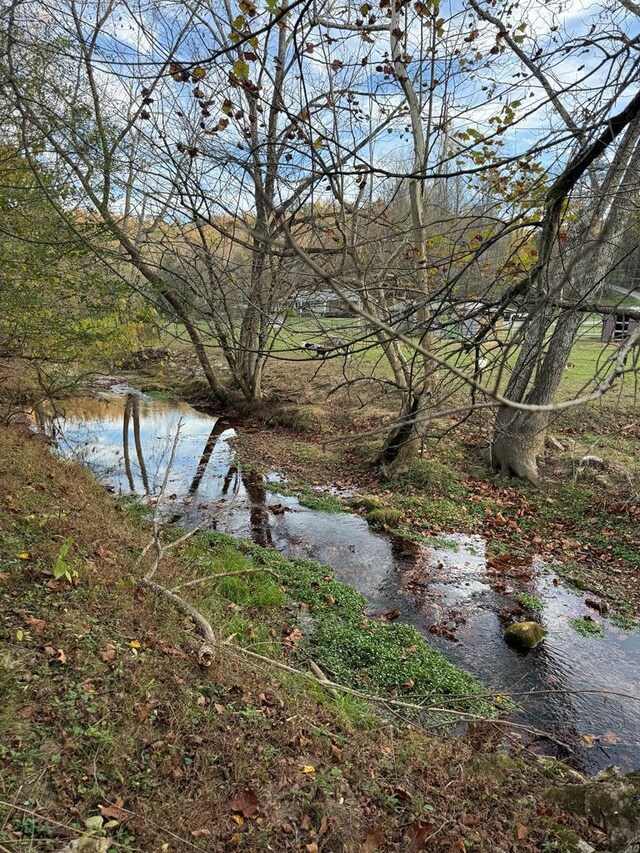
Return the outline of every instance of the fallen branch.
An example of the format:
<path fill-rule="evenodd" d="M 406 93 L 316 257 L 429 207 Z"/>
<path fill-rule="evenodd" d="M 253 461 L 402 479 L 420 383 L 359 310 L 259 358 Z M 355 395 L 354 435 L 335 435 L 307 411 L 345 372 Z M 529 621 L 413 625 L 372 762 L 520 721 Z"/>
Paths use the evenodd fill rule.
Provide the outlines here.
<path fill-rule="evenodd" d="M 182 589 L 213 581 L 217 581 L 227 577 L 232 577 L 242 576 L 250 574 L 269 574 L 277 580 L 281 582 L 275 572 L 267 568 L 251 568 L 253 569 L 235 570 L 207 575 L 172 588 L 171 592 L 175 593 Z"/>

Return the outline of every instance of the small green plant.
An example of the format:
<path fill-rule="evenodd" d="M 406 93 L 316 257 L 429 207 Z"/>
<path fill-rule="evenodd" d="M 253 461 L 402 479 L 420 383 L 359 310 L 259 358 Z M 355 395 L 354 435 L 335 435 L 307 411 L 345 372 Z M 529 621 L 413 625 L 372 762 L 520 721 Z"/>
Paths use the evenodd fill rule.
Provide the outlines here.
<path fill-rule="evenodd" d="M 459 544 L 455 541 L 444 536 L 432 536 L 427 539 L 426 542 L 430 547 L 441 550 L 447 550 L 455 552 L 459 550 Z"/>
<path fill-rule="evenodd" d="M 368 523 L 374 527 L 397 527 L 403 516 L 403 510 L 392 508 L 383 508 L 381 509 L 375 509 L 367 513 L 365 517 Z"/>
<path fill-rule="evenodd" d="M 73 539 L 67 538 L 62 545 L 53 564 L 52 569 L 54 579 L 59 580 L 65 578 L 69 583 L 73 583 L 74 579 L 78 577 L 78 573 L 67 559 L 70 550 L 73 544 Z"/>
<path fill-rule="evenodd" d="M 317 510 L 332 513 L 345 512 L 345 505 L 340 498 L 336 495 L 316 490 L 306 486 L 299 486 L 281 481 L 264 483 L 266 490 L 276 494 L 295 497 L 300 505 L 313 510 Z"/>
<path fill-rule="evenodd" d="M 395 489 L 414 489 L 431 496 L 445 496 L 460 495 L 466 492 L 465 486 L 460 482 L 459 477 L 452 469 L 438 462 L 424 459 L 415 459 L 407 464 L 405 468 L 390 478 L 390 485 Z"/>
<path fill-rule="evenodd" d="M 589 619 L 575 618 L 570 620 L 571 627 L 578 633 L 586 637 L 604 637 L 605 632 L 603 625 L 599 622 Z"/>
<path fill-rule="evenodd" d="M 521 604 L 525 609 L 536 613 L 540 612 L 544 609 L 544 605 L 541 599 L 531 593 L 521 592 L 515 596 L 517 602 Z"/>
<path fill-rule="evenodd" d="M 624 631 L 640 633 L 640 622 L 629 615 L 618 613 L 612 613 L 608 620 L 616 627 Z"/>

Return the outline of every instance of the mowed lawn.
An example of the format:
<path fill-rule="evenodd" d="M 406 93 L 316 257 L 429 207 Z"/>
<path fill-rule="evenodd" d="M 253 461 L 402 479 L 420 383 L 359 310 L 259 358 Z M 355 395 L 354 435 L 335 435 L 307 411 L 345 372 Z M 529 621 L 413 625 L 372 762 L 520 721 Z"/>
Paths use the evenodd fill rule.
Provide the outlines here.
<path fill-rule="evenodd" d="M 334 375 L 342 381 L 347 377 L 358 379 L 370 376 L 380 381 L 392 380 L 392 373 L 379 343 L 358 318 L 335 318 L 289 317 L 277 327 L 272 340 L 272 363 L 279 377 L 286 372 L 287 362 L 308 362 L 311 374 L 326 382 Z M 557 400 L 569 400 L 592 392 L 611 371 L 620 350 L 620 343 L 605 344 L 596 338 L 600 327 L 586 321 L 580 336 L 574 345 Z M 497 380 L 500 392 L 504 390 L 520 349 L 514 338 L 518 330 L 512 330 L 510 334 L 503 330 L 495 340 L 489 340 L 482 346 L 481 355 L 488 359 L 489 365 L 481 377 L 484 387 L 493 390 Z M 635 407 L 638 393 L 638 376 L 640 365 L 637 355 L 630 354 L 627 360 L 629 372 L 607 392 L 603 403 L 629 411 Z M 464 350 L 464 342 L 443 336 L 436 338 L 435 356 L 468 375 L 474 371 L 474 354 Z M 303 347 L 303 342 L 326 344 L 328 337 L 349 341 L 354 343 L 348 360 L 340 353 L 324 362 L 316 355 Z M 171 325 L 162 333 L 162 340 L 173 347 L 191 349 L 187 335 L 179 326 Z M 217 344 L 210 339 L 210 330 L 203 326 L 201 332 L 209 347 L 212 358 L 219 368 L 226 369 L 223 353 Z M 407 357 L 411 355 L 410 347 L 403 343 L 402 347 Z M 292 367 L 292 376 L 300 373 L 299 367 Z M 514 342 L 508 345 L 508 336 Z M 467 393 L 462 389 L 458 393 Z"/>

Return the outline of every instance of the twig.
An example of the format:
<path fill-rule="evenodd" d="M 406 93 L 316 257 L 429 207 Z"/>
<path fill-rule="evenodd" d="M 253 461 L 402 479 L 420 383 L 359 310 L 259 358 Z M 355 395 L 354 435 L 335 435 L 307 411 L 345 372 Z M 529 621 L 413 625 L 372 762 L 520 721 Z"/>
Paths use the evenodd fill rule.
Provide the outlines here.
<path fill-rule="evenodd" d="M 171 592 L 176 593 L 180 590 L 212 581 L 217 581 L 226 577 L 237 576 L 241 576 L 249 574 L 269 574 L 280 582 L 280 579 L 275 572 L 267 568 L 254 568 L 250 569 L 223 572 L 201 577 L 172 588 Z"/>
<path fill-rule="evenodd" d="M 216 649 L 219 645 L 209 622 L 197 609 L 170 590 L 153 580 L 148 575 L 140 579 L 140 584 L 169 599 L 184 613 L 194 620 L 200 631 L 203 638 L 203 642 L 198 654 L 199 662 L 206 666 L 211 665 Z"/>
<path fill-rule="evenodd" d="M 179 419 L 177 426 L 176 431 L 172 445 L 169 460 L 163 478 L 159 495 L 154 510 L 152 521 L 152 541 L 143 553 L 146 554 L 150 548 L 154 548 L 156 553 L 155 558 L 150 569 L 144 577 L 148 579 L 154 576 L 163 557 L 165 549 L 164 550 L 160 540 L 160 534 L 159 513 L 162 501 L 165 494 L 179 439 L 182 426 L 182 419 Z"/>

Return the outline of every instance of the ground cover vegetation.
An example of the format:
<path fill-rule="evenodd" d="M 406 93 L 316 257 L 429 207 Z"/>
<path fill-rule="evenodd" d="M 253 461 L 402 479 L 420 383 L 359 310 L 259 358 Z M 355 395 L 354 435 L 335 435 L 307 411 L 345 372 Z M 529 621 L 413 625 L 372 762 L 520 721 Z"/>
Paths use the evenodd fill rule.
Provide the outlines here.
<path fill-rule="evenodd" d="M 538 560 L 556 583 L 586 592 L 590 607 L 624 632 L 637 631 L 640 606 L 637 382 L 640 352 L 638 7 L 630 0 L 566 8 L 562 3 L 337 2 L 128 4 L 117 0 L 13 0 L 0 9 L 0 593 L 2 600 L 0 660 L 0 848 L 54 850 L 85 834 L 99 850 L 574 850 L 579 835 L 602 847 L 603 836 L 543 801 L 543 789 L 571 778 L 566 768 L 504 752 L 498 719 L 508 705 L 401 622 L 365 617 L 363 598 L 323 566 L 204 530 L 161 552 L 183 534 L 157 525 L 135 501 L 116 501 L 80 469 L 55 459 L 43 437 L 29 437 L 68 396 L 125 380 L 150 394 L 172 395 L 243 426 L 234 448 L 244 473 L 280 475 L 264 485 L 316 511 L 357 513 L 405 555 L 424 549 L 456 550 L 450 534 L 476 534 L 486 542 L 487 570 L 497 590 L 518 582 L 516 618 L 540 619 L 545 603 L 526 586 Z M 469 724 L 463 739 L 434 737 L 431 727 L 456 714 Z M 594 644 L 607 635 L 600 621 L 588 614 L 571 625 Z M 216 635 L 204 661 L 201 616 Z M 408 705 L 434 708 L 427 723 Z"/>
<path fill-rule="evenodd" d="M 192 538 L 163 565 L 159 576 L 176 588 L 207 572 L 226 574 L 216 585 L 192 587 L 191 598 L 207 616 L 223 644 L 209 667 L 197 665 L 193 632 L 174 606 L 141 590 L 139 556 L 150 535 L 150 523 L 117 502 L 86 472 L 76 471 L 43 451 L 41 440 L 5 428 L 0 435 L 3 458 L 10 455 L 15 463 L 0 474 L 3 500 L 0 512 L 2 624 L 1 647 L 3 705 L 0 720 L 0 842 L 12 849 L 58 849 L 84 834 L 106 842 L 105 850 L 198 849 L 362 850 L 422 850 L 427 837 L 438 832 L 440 849 L 494 850 L 497 837 L 504 850 L 567 850 L 590 830 L 541 799 L 544 788 L 574 777 L 559 764 L 534 762 L 494 752 L 480 728 L 470 740 L 440 739 L 411 726 L 400 729 L 357 697 L 330 693 L 304 676 L 279 672 L 241 655 L 244 648 L 297 668 L 310 655 L 347 682 L 367 688 L 397 685 L 403 698 L 414 692 L 398 683 L 415 676 L 415 691 L 463 692 L 471 696 L 468 707 L 488 713 L 480 685 L 448 664 L 418 636 L 398 626 L 371 624 L 369 632 L 349 625 L 362 617 L 358 594 L 327 577 L 327 569 L 308 561 L 297 564 L 275 553 L 212 533 Z M 299 628 L 299 614 L 315 616 L 313 629 Z M 276 575 L 244 572 L 267 567 Z"/>

